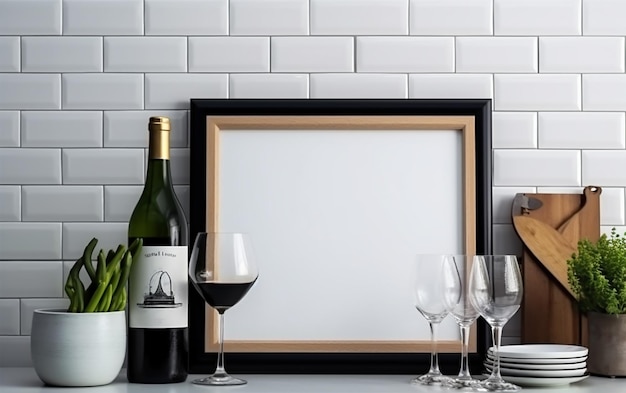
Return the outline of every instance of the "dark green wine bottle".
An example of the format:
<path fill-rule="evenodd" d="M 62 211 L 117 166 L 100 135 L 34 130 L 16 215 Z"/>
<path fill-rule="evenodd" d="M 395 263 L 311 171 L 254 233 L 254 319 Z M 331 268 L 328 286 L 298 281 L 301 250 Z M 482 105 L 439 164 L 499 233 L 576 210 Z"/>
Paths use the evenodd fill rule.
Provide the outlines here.
<path fill-rule="evenodd" d="M 185 381 L 188 373 L 188 272 L 187 268 L 188 238 L 187 220 L 172 186 L 169 155 L 170 123 L 168 117 L 151 117 L 149 123 L 149 150 L 147 174 L 143 191 L 129 221 L 128 234 L 128 244 L 138 237 L 143 239 L 142 251 L 133 262 L 129 283 L 129 315 L 127 376 L 130 383 L 172 383 Z"/>

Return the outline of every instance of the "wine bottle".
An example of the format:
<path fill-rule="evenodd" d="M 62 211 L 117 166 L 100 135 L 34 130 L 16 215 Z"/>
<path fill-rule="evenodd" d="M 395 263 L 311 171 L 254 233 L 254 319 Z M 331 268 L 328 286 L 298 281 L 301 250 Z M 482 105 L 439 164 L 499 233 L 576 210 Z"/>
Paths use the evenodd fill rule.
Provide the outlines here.
<path fill-rule="evenodd" d="M 188 371 L 188 231 L 186 218 L 174 191 L 171 179 L 169 154 L 170 123 L 168 117 L 151 117 L 149 121 L 149 150 L 147 174 L 143 191 L 130 218 L 128 229 L 128 244 L 137 238 L 143 238 L 143 246 L 140 254 L 133 262 L 129 282 L 129 314 L 127 376 L 130 383 L 170 383 L 186 381 Z"/>

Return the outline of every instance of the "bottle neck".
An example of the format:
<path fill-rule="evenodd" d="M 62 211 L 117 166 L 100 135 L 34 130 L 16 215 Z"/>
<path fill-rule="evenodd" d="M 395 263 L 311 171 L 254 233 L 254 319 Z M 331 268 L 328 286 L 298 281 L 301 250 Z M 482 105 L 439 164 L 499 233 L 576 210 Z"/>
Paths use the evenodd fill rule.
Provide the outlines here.
<path fill-rule="evenodd" d="M 169 148 L 169 131 L 154 130 L 149 132 L 149 159 L 160 159 L 169 160 L 170 156 Z"/>
<path fill-rule="evenodd" d="M 145 187 L 154 189 L 159 188 L 171 187 L 170 159 L 169 142 L 169 131 L 154 130 L 149 133 L 149 141 L 148 164 Z"/>

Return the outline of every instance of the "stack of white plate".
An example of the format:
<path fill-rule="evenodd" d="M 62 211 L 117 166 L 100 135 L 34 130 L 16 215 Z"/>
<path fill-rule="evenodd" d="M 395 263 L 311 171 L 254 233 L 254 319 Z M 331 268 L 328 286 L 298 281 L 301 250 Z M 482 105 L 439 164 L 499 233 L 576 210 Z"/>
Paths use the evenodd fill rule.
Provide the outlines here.
<path fill-rule="evenodd" d="M 549 344 L 528 344 L 524 345 L 509 345 L 500 347 L 500 367 L 502 378 L 509 382 L 523 386 L 552 386 L 565 385 L 581 381 L 589 376 L 586 366 L 588 351 L 586 347 L 571 345 Z M 484 365 L 488 373 L 492 372 L 494 357 L 494 351 L 492 346 L 488 351 Z"/>

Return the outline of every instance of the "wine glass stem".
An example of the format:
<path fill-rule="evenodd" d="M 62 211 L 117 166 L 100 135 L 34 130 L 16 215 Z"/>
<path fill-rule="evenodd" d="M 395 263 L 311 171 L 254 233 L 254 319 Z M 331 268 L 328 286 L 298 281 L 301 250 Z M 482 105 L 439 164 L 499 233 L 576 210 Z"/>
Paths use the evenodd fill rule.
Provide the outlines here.
<path fill-rule="evenodd" d="M 469 369 L 468 350 L 469 342 L 470 324 L 464 323 L 460 323 L 460 331 L 462 343 L 461 363 L 461 367 L 458 376 L 460 378 L 467 379 L 471 379 L 471 375 Z"/>
<path fill-rule="evenodd" d="M 431 337 L 431 357 L 430 368 L 429 373 L 433 374 L 440 374 L 439 366 L 438 362 L 437 339 L 437 333 L 438 323 L 429 322 Z"/>
<path fill-rule="evenodd" d="M 501 378 L 500 369 L 500 351 L 502 332 L 503 326 L 492 326 L 492 337 L 494 346 L 495 356 L 494 366 L 493 367 L 491 376 L 499 379 Z"/>
<path fill-rule="evenodd" d="M 220 312 L 219 315 L 219 350 L 216 371 L 215 369 L 215 374 L 226 374 L 224 366 L 224 312 Z"/>

